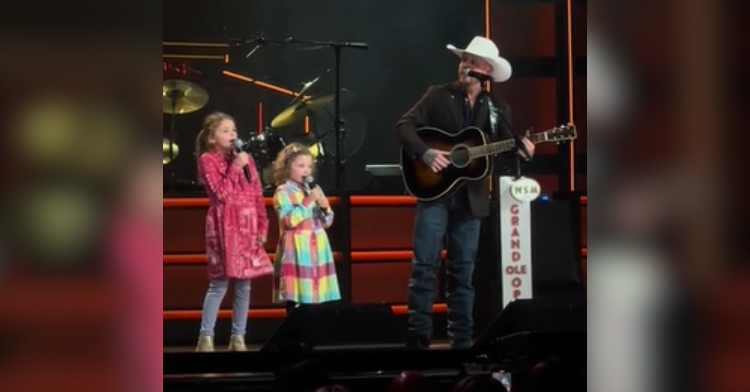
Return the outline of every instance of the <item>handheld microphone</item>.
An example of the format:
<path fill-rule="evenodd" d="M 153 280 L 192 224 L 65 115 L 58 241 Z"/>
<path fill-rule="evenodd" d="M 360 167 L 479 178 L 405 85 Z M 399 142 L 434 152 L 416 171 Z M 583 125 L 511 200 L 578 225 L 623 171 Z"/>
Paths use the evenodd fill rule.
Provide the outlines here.
<path fill-rule="evenodd" d="M 308 176 L 304 176 L 303 179 L 308 195 L 312 190 L 313 188 L 317 186 L 317 182 L 316 184 L 313 176 L 309 175 Z M 329 210 L 330 209 L 326 208 L 321 207 L 321 211 L 325 214 L 327 215 Z"/>
<path fill-rule="evenodd" d="M 489 81 L 491 82 L 494 81 L 493 77 L 489 75 L 483 74 L 472 70 L 468 68 L 465 68 L 462 72 L 462 76 L 466 77 L 470 76 L 475 78 L 482 82 Z"/>
<path fill-rule="evenodd" d="M 314 180 L 314 177 L 310 175 L 303 177 L 303 180 L 308 189 L 309 191 L 317 185 Z"/>
<path fill-rule="evenodd" d="M 243 149 L 246 145 L 247 144 L 240 139 L 234 139 L 232 143 L 235 151 L 236 152 L 238 153 L 243 152 Z M 251 178 L 249 170 L 248 165 L 244 165 L 243 168 L 243 172 L 248 183 L 250 183 L 251 182 Z"/>
<path fill-rule="evenodd" d="M 233 147 L 235 151 L 239 153 L 240 152 L 244 151 L 247 145 L 243 140 L 239 139 L 234 139 L 232 142 Z"/>

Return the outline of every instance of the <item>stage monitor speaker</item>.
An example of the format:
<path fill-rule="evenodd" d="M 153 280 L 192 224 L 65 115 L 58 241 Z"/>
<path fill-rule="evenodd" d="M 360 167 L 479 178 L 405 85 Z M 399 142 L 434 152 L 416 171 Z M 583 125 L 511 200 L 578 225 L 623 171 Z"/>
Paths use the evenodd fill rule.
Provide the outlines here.
<path fill-rule="evenodd" d="M 473 346 L 473 350 L 501 359 L 516 361 L 523 358 L 546 358 L 552 356 L 558 356 L 585 361 L 586 355 L 587 307 L 585 298 L 548 299 L 521 299 L 510 302 L 495 318 L 481 334 Z"/>
<path fill-rule="evenodd" d="M 571 296 L 580 297 L 584 296 L 580 268 L 581 239 L 579 237 L 581 228 L 576 216 L 580 213 L 576 207 L 578 200 L 557 200 L 533 202 L 531 206 L 531 221 L 534 292 L 534 298 L 545 297 L 557 298 L 561 296 Z"/>
<path fill-rule="evenodd" d="M 576 218 L 576 200 L 556 200 L 554 201 L 536 201 L 531 203 L 531 236 L 533 297 L 537 299 L 558 298 L 584 298 L 585 294 L 580 271 L 580 240 L 576 233 L 581 230 Z M 477 330 L 484 330 L 502 309 L 502 277 L 501 246 L 506 242 L 500 232 L 498 203 L 495 199 L 491 205 L 491 215 L 483 221 L 480 236 L 480 246 L 475 266 L 474 279 L 476 298 L 483 298 L 487 300 L 475 302 L 474 317 Z"/>
<path fill-rule="evenodd" d="M 261 351 L 303 352 L 329 350 L 373 348 L 405 348 L 405 338 L 402 329 L 396 321 L 390 306 L 386 304 L 366 304 L 356 305 L 336 303 L 314 305 L 298 307 L 286 317 L 261 349 Z"/>
<path fill-rule="evenodd" d="M 397 164 L 367 164 L 364 170 L 371 175 L 363 190 L 369 194 L 388 195 L 404 195 L 406 193 L 403 181 L 401 177 L 401 167 Z"/>

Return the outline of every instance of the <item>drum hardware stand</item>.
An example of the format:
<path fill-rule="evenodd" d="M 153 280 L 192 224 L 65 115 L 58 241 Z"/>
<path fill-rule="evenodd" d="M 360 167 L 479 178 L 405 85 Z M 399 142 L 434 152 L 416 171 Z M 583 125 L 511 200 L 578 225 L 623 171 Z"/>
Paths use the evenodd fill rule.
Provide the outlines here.
<path fill-rule="evenodd" d="M 343 133 L 340 110 L 341 108 L 341 88 L 340 84 L 341 70 L 340 64 L 341 60 L 341 48 L 351 48 L 364 50 L 368 50 L 368 44 L 359 42 L 341 42 L 329 41 L 307 40 L 296 39 L 291 36 L 284 41 L 286 43 L 292 43 L 324 48 L 326 47 L 333 48 L 335 60 L 334 71 L 335 79 L 334 83 L 335 93 L 334 130 L 336 141 L 336 173 L 335 177 L 337 189 L 341 191 L 345 190 L 345 172 L 341 152 Z"/>
<path fill-rule="evenodd" d="M 170 125 L 170 132 L 169 155 L 172 165 L 170 169 L 170 191 L 173 192 L 175 191 L 175 178 L 176 174 L 173 157 L 174 145 L 176 141 L 176 116 L 175 112 L 176 108 L 176 101 L 181 95 L 180 91 L 176 90 L 170 90 L 169 95 L 171 102 Z"/>
<path fill-rule="evenodd" d="M 310 132 L 314 137 L 314 142 L 310 147 L 317 145 L 318 151 L 318 157 L 320 158 L 322 154 L 322 160 L 318 162 L 321 163 L 325 166 L 328 164 L 328 158 L 323 150 L 323 146 L 322 141 L 327 133 L 322 134 L 324 135 L 318 136 L 315 121 L 310 121 Z M 308 108 L 307 114 L 312 120 L 314 112 Z M 318 179 L 318 183 L 320 183 L 321 179 L 322 170 L 318 170 L 318 174 L 317 175 Z"/>
<path fill-rule="evenodd" d="M 314 85 L 319 81 L 322 76 L 318 76 L 312 80 L 307 82 L 301 83 L 302 88 L 300 90 L 293 98 L 290 102 L 289 104 L 290 106 L 297 102 L 298 101 L 302 100 L 304 96 L 304 93 L 308 91 Z"/>
<path fill-rule="evenodd" d="M 172 166 L 170 169 L 170 191 L 175 192 L 176 176 L 176 169 L 174 165 L 174 158 L 176 142 L 176 115 L 196 112 L 205 106 L 209 99 L 207 91 L 201 87 L 189 81 L 177 79 L 164 80 L 162 85 L 163 113 L 170 113 L 170 142 L 168 151 L 170 162 Z"/>

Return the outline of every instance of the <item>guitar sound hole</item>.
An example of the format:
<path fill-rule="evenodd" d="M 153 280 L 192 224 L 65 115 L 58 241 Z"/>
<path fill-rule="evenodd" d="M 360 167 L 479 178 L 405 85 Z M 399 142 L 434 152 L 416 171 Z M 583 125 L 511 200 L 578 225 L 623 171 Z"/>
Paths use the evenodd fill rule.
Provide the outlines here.
<path fill-rule="evenodd" d="M 467 146 L 456 146 L 451 152 L 450 160 L 456 167 L 461 168 L 467 166 L 470 162 L 469 152 Z"/>

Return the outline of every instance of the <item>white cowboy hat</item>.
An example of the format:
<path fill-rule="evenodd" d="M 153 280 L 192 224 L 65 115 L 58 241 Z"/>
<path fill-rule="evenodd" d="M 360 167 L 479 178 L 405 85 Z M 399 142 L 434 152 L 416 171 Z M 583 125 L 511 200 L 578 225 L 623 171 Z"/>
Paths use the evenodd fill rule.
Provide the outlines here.
<path fill-rule="evenodd" d="M 499 51 L 496 45 L 490 40 L 480 36 L 475 36 L 465 49 L 459 49 L 451 44 L 447 44 L 447 49 L 451 51 L 461 58 L 464 53 L 468 53 L 482 58 L 488 62 L 493 68 L 491 75 L 496 83 L 507 81 L 512 76 L 512 68 L 509 62 L 504 58 L 499 56 Z"/>

